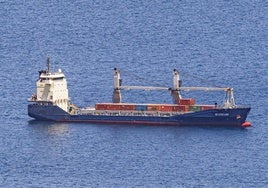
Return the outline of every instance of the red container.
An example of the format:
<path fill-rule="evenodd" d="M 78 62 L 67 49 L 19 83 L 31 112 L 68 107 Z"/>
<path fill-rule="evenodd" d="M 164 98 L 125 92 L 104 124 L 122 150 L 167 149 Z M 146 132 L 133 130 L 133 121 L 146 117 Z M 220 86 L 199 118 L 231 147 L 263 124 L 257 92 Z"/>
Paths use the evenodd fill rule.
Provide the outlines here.
<path fill-rule="evenodd" d="M 117 111 L 124 110 L 128 110 L 130 111 L 135 110 L 135 105 L 129 104 L 113 103 L 99 103 L 95 105 L 96 110 L 113 110 Z"/>
<path fill-rule="evenodd" d="M 120 109 L 120 105 L 114 104 L 110 104 L 109 106 L 108 104 L 108 109 L 106 110 L 112 110 L 119 111 Z"/>
<path fill-rule="evenodd" d="M 135 105 L 129 104 L 120 104 L 119 107 L 120 110 L 132 111 L 135 110 Z"/>
<path fill-rule="evenodd" d="M 191 98 L 183 98 L 185 99 L 180 99 L 179 101 L 179 105 L 194 105 L 195 103 L 195 99 Z"/>
<path fill-rule="evenodd" d="M 148 104 L 147 107 L 147 111 L 160 111 L 161 109 L 161 105 L 157 104 Z"/>
<path fill-rule="evenodd" d="M 110 104 L 108 103 L 99 103 L 95 105 L 95 109 L 98 110 L 110 110 Z"/>
<path fill-rule="evenodd" d="M 107 104 L 101 104 L 99 103 L 95 105 L 95 109 L 98 110 L 107 110 Z"/>
<path fill-rule="evenodd" d="M 214 109 L 216 107 L 213 105 L 202 105 L 201 108 L 201 110 L 205 110 Z"/>
<path fill-rule="evenodd" d="M 177 111 L 182 112 L 189 111 L 189 106 L 185 105 L 176 105 L 178 106 L 173 106 L 173 111 Z"/>
<path fill-rule="evenodd" d="M 160 107 L 160 111 L 173 111 L 173 109 L 174 105 L 161 105 Z"/>

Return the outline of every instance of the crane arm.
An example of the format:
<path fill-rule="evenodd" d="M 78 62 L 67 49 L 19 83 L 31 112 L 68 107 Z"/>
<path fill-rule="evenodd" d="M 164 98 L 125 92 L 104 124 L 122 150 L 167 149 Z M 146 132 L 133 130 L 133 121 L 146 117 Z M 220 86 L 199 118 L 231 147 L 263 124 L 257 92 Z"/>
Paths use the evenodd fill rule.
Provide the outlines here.
<path fill-rule="evenodd" d="M 226 87 L 221 88 L 215 87 L 179 87 L 178 91 L 179 90 L 184 91 L 224 91 L 226 92 L 232 90 L 232 88 Z M 171 90 L 171 88 L 165 87 L 161 87 L 145 86 L 120 86 L 119 89 L 128 90 Z"/>
<path fill-rule="evenodd" d="M 130 90 L 169 90 L 169 88 L 165 87 L 160 87 L 146 86 L 120 86 L 119 89 Z"/>

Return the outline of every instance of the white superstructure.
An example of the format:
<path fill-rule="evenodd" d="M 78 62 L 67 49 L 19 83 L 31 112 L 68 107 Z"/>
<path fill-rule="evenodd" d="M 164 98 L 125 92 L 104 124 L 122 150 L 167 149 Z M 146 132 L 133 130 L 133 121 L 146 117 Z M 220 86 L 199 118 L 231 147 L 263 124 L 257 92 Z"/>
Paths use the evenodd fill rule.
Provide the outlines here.
<path fill-rule="evenodd" d="M 36 83 L 37 87 L 37 91 L 36 95 L 32 96 L 31 100 L 36 102 L 45 103 L 51 103 L 58 106 L 67 112 L 68 111 L 69 103 L 69 97 L 68 93 L 67 82 L 64 75 L 61 70 L 58 70 L 58 72 L 50 72 L 49 59 L 48 57 L 47 62 L 47 70 L 38 72 L 40 73 L 39 78 L 37 82 Z"/>

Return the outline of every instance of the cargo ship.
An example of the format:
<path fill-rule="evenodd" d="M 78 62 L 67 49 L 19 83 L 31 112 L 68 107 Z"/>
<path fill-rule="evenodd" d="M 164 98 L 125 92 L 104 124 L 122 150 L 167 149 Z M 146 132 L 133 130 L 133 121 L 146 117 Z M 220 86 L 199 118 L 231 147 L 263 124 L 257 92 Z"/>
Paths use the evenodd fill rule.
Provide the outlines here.
<path fill-rule="evenodd" d="M 96 103 L 95 106 L 83 107 L 78 107 L 70 102 L 69 94 L 67 86 L 67 82 L 64 74 L 60 69 L 54 72 L 50 70 L 50 61 L 47 57 L 46 70 L 39 71 L 39 77 L 36 83 L 37 88 L 35 93 L 28 100 L 28 115 L 37 120 L 41 120 L 63 122 L 78 122 L 122 124 L 164 125 L 177 125 L 188 126 L 192 125 L 221 126 L 232 126 L 247 127 L 251 126 L 251 122 L 245 121 L 250 110 L 250 107 L 236 105 L 234 99 L 233 88 L 227 87 L 182 87 L 179 71 L 173 69 L 173 87 L 131 86 L 124 86 L 120 77 L 120 72 L 116 67 L 114 70 L 114 82 L 112 102 L 104 103 Z M 121 93 L 122 90 L 132 90 L 130 89 L 151 90 L 165 90 L 171 93 L 173 104 L 145 104 L 123 103 Z M 196 104 L 195 98 L 184 98 L 180 95 L 182 91 L 223 91 L 225 98 L 222 105 L 215 104 L 203 105 Z"/>

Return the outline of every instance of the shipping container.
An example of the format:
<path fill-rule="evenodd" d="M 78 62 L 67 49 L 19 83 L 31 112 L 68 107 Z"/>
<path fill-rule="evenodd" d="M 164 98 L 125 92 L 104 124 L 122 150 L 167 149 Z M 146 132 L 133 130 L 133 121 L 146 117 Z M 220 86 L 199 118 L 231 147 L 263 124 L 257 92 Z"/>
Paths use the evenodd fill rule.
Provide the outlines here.
<path fill-rule="evenodd" d="M 205 110 L 214 109 L 215 107 L 215 105 L 202 105 L 201 108 L 201 110 Z"/>
<path fill-rule="evenodd" d="M 160 111 L 173 111 L 173 109 L 174 105 L 161 105 L 160 107 Z"/>
<path fill-rule="evenodd" d="M 200 111 L 201 110 L 201 106 L 193 105 L 195 106 L 189 106 L 189 111 Z"/>
<path fill-rule="evenodd" d="M 108 105 L 108 110 L 110 110 L 119 111 L 120 109 L 120 105 L 116 105 L 110 104 L 112 105 Z"/>
<path fill-rule="evenodd" d="M 189 111 L 189 106 L 185 105 L 177 105 L 173 107 L 173 111 L 184 112 Z"/>
<path fill-rule="evenodd" d="M 98 103 L 95 105 L 95 109 L 98 110 L 107 110 L 107 104 L 102 104 Z"/>
<path fill-rule="evenodd" d="M 102 110 L 118 110 L 118 106 L 114 105 L 111 103 L 107 103 L 105 104 L 99 104 L 98 107 L 102 107 Z"/>
<path fill-rule="evenodd" d="M 122 110 L 126 110 L 131 111 L 135 110 L 135 105 L 131 104 L 123 103 L 99 103 L 95 105 L 96 110 L 118 110 L 116 111 Z"/>
<path fill-rule="evenodd" d="M 135 110 L 135 105 L 131 104 L 121 104 L 120 106 L 120 110 L 124 110 L 131 111 Z"/>
<path fill-rule="evenodd" d="M 160 111 L 161 107 L 161 105 L 157 104 L 148 104 L 147 107 L 147 111 Z"/>
<path fill-rule="evenodd" d="M 146 105 L 140 104 L 136 104 L 135 106 L 135 110 L 138 111 L 146 111 L 147 109 Z"/>
<path fill-rule="evenodd" d="M 179 100 L 179 105 L 195 105 L 195 99 L 191 98 L 184 98 Z"/>

